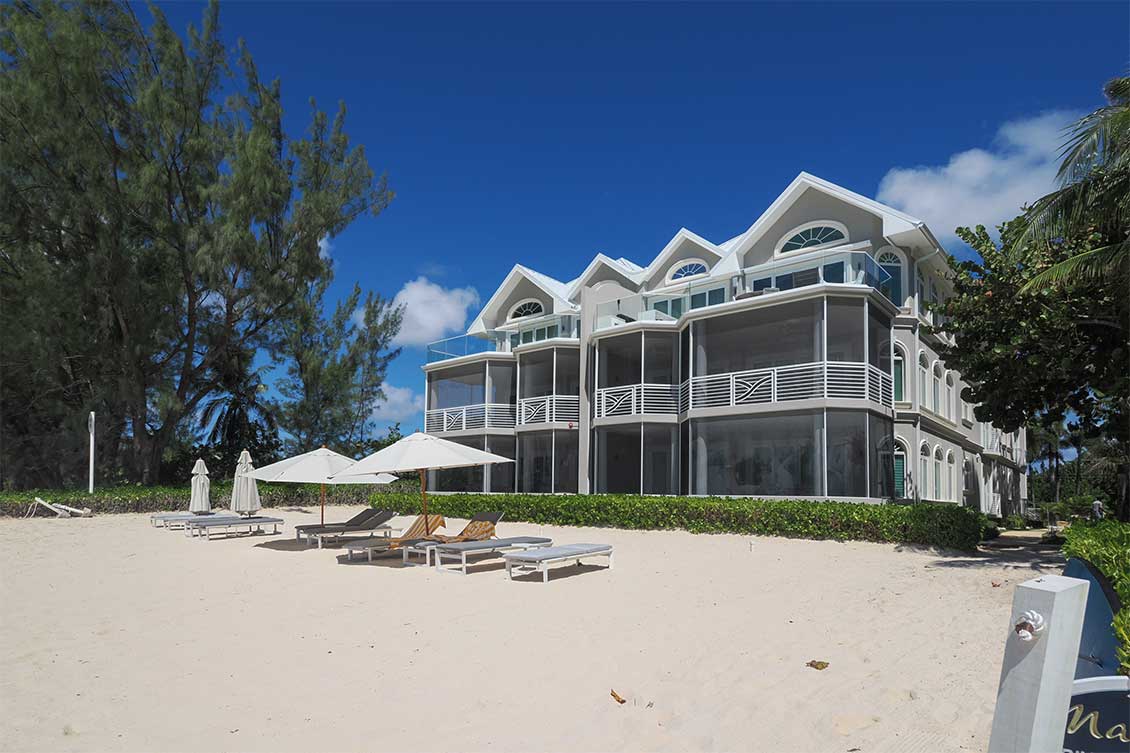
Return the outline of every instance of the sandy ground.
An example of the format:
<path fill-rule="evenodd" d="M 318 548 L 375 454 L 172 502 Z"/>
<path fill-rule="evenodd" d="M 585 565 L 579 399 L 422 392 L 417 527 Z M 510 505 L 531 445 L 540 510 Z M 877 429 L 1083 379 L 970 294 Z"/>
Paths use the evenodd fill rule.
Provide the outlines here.
<path fill-rule="evenodd" d="M 119 515 L 80 520 L 0 520 L 0 749 L 8 751 L 548 750 L 638 750 L 929 751 L 984 750 L 987 741 L 1014 585 L 1059 567 L 1054 555 L 967 555 L 877 544 L 817 542 L 724 535 L 558 528 L 502 522 L 501 535 L 545 534 L 560 542 L 610 542 L 617 548 L 614 571 L 595 565 L 562 570 L 549 582 L 508 582 L 496 560 L 463 577 L 387 562 L 346 564 L 341 550 L 296 547 L 289 524 L 316 521 L 318 511 L 282 511 L 289 533 L 203 542 L 149 527 L 147 515 Z M 357 510 L 334 507 L 328 517 L 343 520 Z M 823 672 L 804 666 L 812 659 L 830 662 Z M 628 700 L 623 706 L 611 700 L 611 689 Z"/>

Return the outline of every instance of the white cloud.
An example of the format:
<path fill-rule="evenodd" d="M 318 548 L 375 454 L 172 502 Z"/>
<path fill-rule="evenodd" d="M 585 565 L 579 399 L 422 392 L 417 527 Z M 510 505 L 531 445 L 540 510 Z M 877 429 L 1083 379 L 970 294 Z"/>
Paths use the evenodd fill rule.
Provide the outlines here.
<path fill-rule="evenodd" d="M 420 413 L 424 407 L 424 395 L 415 393 L 410 387 L 399 387 L 385 383 L 382 388 L 385 395 L 384 399 L 376 403 L 371 417 L 378 422 L 389 422 L 404 421 L 413 417 Z"/>
<path fill-rule="evenodd" d="M 421 346 L 449 335 L 463 331 L 465 327 L 469 309 L 479 303 L 479 296 L 475 288 L 445 288 L 430 281 L 426 276 L 420 276 L 404 285 L 394 298 L 394 304 L 404 306 L 403 323 L 393 344 L 408 346 Z"/>
<path fill-rule="evenodd" d="M 332 256 L 331 255 L 334 247 L 329 238 L 329 236 L 324 236 L 318 241 L 319 257 L 324 260 L 331 260 Z"/>
<path fill-rule="evenodd" d="M 878 200 L 925 220 L 942 242 L 958 244 L 954 231 L 958 226 L 972 227 L 981 224 L 992 230 L 1003 221 L 1015 217 L 1023 205 L 1029 204 L 1054 189 L 1060 147 L 1066 137 L 1063 129 L 1080 115 L 1075 112 L 1058 110 L 1007 122 L 999 128 L 991 146 L 987 148 L 974 148 L 953 154 L 945 165 L 892 168 L 881 180 L 877 196 Z"/>

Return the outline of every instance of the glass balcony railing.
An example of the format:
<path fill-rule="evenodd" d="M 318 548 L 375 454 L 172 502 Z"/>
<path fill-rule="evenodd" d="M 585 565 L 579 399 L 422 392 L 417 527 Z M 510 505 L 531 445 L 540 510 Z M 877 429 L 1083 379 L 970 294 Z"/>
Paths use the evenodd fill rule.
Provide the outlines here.
<path fill-rule="evenodd" d="M 430 343 L 426 347 L 428 364 L 460 357 L 488 352 L 510 352 L 521 345 L 557 338 L 569 338 L 574 339 L 578 337 L 579 317 L 570 315 L 551 315 L 517 323 L 508 323 L 504 329 L 493 330 L 481 335 L 461 335 Z"/>
<path fill-rule="evenodd" d="M 594 319 L 594 332 L 639 321 L 675 321 L 688 311 L 727 302 L 823 283 L 865 285 L 880 291 L 891 276 L 867 253 L 844 251 L 816 253 L 794 260 L 777 260 L 749 269 L 726 280 L 717 279 L 695 283 L 666 293 L 641 294 L 599 304 Z"/>
<path fill-rule="evenodd" d="M 889 272 L 881 268 L 869 254 L 860 252 L 831 252 L 824 254 L 816 254 L 794 261 L 776 260 L 744 272 L 743 291 L 736 296 L 742 298 L 824 283 L 866 285 L 879 291 L 890 278 Z"/>
<path fill-rule="evenodd" d="M 427 363 L 435 363 L 450 359 L 487 352 L 502 351 L 507 350 L 505 338 L 495 331 L 482 336 L 463 335 L 429 343 L 426 347 Z"/>

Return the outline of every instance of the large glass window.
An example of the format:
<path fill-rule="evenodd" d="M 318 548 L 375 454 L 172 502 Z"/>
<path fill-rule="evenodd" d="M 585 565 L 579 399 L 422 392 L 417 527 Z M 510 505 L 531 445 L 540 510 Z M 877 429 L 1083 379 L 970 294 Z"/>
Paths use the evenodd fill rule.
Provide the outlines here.
<path fill-rule="evenodd" d="M 821 412 L 716 418 L 694 420 L 691 428 L 690 459 L 693 493 L 719 495 L 815 496 L 822 494 L 823 417 Z"/>
<path fill-rule="evenodd" d="M 644 382 L 650 384 L 677 384 L 676 341 L 676 335 L 667 333 L 653 333 L 649 332 L 644 335 L 643 357 L 644 361 Z"/>
<path fill-rule="evenodd" d="M 862 497 L 867 495 L 867 443 L 866 438 L 867 414 L 862 411 L 828 410 L 827 415 L 828 453 L 828 496 Z"/>
<path fill-rule="evenodd" d="M 828 297 L 827 302 L 827 347 L 828 361 L 864 362 L 865 358 L 864 345 L 864 301 L 860 299 Z"/>
<path fill-rule="evenodd" d="M 679 334 L 680 342 L 680 383 L 691 376 L 690 353 L 691 328 L 688 326 L 681 330 Z"/>
<path fill-rule="evenodd" d="M 899 495 L 896 489 L 896 473 L 893 463 L 895 446 L 892 421 L 874 414 L 868 414 L 868 437 L 871 450 L 869 462 L 869 474 L 870 496 L 878 498 L 888 498 Z"/>
<path fill-rule="evenodd" d="M 898 448 L 894 454 L 894 497 L 898 499 L 907 497 L 906 488 L 906 455 L 902 448 Z"/>
<path fill-rule="evenodd" d="M 877 306 L 869 305 L 868 328 L 868 362 L 885 373 L 890 373 L 891 353 L 891 320 L 880 311 Z"/>
<path fill-rule="evenodd" d="M 488 490 L 492 492 L 513 492 L 515 488 L 515 463 L 498 463 L 485 467 L 489 478 L 488 483 Z M 486 435 L 486 451 L 511 459 L 515 459 L 516 441 L 514 436 L 496 435 Z"/>
<path fill-rule="evenodd" d="M 503 404 L 515 404 L 516 394 L 515 366 L 510 363 L 489 363 L 490 391 L 488 402 Z"/>
<path fill-rule="evenodd" d="M 483 492 L 484 466 L 479 466 L 432 471 L 429 472 L 429 488 L 439 491 L 454 492 Z M 458 444 L 480 450 L 484 449 L 484 436 L 448 438 Z"/>
<path fill-rule="evenodd" d="M 485 364 L 479 363 L 453 367 L 428 373 L 429 398 L 428 403 L 429 409 L 450 408 L 484 403 L 485 390 Z"/>
<path fill-rule="evenodd" d="M 517 435 L 517 479 L 519 492 L 536 493 L 548 493 L 552 491 L 552 458 L 553 436 L 549 430 L 539 432 L 522 432 Z"/>
<path fill-rule="evenodd" d="M 904 401 L 905 365 L 905 360 L 901 351 L 896 349 L 893 364 L 893 381 L 894 401 L 899 402 Z"/>
<path fill-rule="evenodd" d="M 519 355 L 519 366 L 520 396 L 524 398 L 537 397 L 552 394 L 553 390 L 553 349 L 545 349 Z"/>
<path fill-rule="evenodd" d="M 643 494 L 676 494 L 678 490 L 677 465 L 678 461 L 677 442 L 677 426 L 670 424 L 642 424 L 643 452 Z"/>
<path fill-rule="evenodd" d="M 599 427 L 595 431 L 597 445 L 596 452 L 596 492 L 601 493 L 640 493 L 640 426 L 636 424 Z"/>
<path fill-rule="evenodd" d="M 822 303 L 818 298 L 745 311 L 694 322 L 695 375 L 715 374 L 813 362 L 822 360 L 821 322 Z M 862 340 L 862 311 L 859 311 L 860 335 Z"/>
<path fill-rule="evenodd" d="M 890 252 L 881 253 L 877 260 L 881 268 L 888 273 L 889 279 L 881 285 L 881 292 L 898 307 L 903 307 L 904 297 L 902 287 L 902 263 L 898 256 Z"/>
<path fill-rule="evenodd" d="M 642 338 L 638 332 L 625 335 L 601 339 L 599 343 L 598 386 L 600 388 L 639 384 L 641 377 Z"/>
<path fill-rule="evenodd" d="M 579 350 L 574 348 L 556 348 L 556 368 L 557 374 L 555 390 L 555 394 L 562 395 L 578 395 L 580 382 Z"/>
<path fill-rule="evenodd" d="M 555 468 L 553 484 L 553 491 L 559 493 L 576 493 L 578 488 L 578 430 L 559 430 L 554 432 L 555 436 L 554 447 L 554 458 Z"/>

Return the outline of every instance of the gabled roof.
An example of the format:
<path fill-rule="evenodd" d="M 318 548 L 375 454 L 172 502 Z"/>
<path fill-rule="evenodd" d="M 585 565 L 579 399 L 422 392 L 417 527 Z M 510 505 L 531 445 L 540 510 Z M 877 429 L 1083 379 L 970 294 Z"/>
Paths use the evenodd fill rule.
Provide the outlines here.
<path fill-rule="evenodd" d="M 713 257 L 715 263 L 723 258 L 725 254 L 718 246 L 685 228 L 681 228 L 648 266 L 644 271 L 643 280 L 651 279 L 657 271 L 664 269 L 669 259 L 684 242 L 691 242 Z"/>
<path fill-rule="evenodd" d="M 644 280 L 644 269 L 638 265 L 622 257 L 614 260 L 602 253 L 598 253 L 586 268 L 583 273 L 570 284 L 566 295 L 567 299 L 574 300 L 576 296 L 595 272 L 602 267 L 610 269 L 622 277 L 633 285 L 637 286 Z"/>
<path fill-rule="evenodd" d="M 891 238 L 910 232 L 924 233 L 924 237 L 936 243 L 922 221 L 909 215 L 806 172 L 801 172 L 784 190 L 746 232 L 736 238 L 726 242 L 727 252 L 740 256 L 749 250 L 762 236 L 806 190 L 813 189 L 819 191 L 877 216 L 882 220 L 884 237 Z"/>
<path fill-rule="evenodd" d="M 479 334 L 487 331 L 483 319 L 484 315 L 507 296 L 522 278 L 527 280 L 548 294 L 552 300 L 554 312 L 574 312 L 579 308 L 568 301 L 567 295 L 570 285 L 516 263 L 495 292 L 483 307 L 468 329 L 468 334 Z"/>

